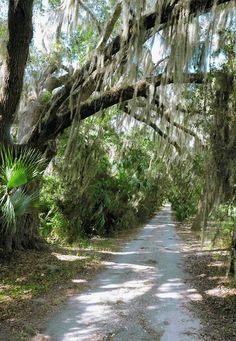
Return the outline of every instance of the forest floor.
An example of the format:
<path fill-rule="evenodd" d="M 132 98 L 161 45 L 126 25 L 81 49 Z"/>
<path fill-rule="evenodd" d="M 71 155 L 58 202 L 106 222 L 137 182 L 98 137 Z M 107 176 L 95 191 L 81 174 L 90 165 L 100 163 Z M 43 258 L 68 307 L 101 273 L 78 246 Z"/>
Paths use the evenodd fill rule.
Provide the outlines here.
<path fill-rule="evenodd" d="M 118 250 L 126 242 L 132 239 L 138 232 L 140 228 L 121 232 L 115 238 L 94 238 L 91 240 L 84 240 L 73 247 L 65 247 L 53 245 L 49 245 L 45 250 L 39 251 L 32 250 L 15 252 L 10 258 L 0 259 L 0 341 L 15 341 L 30 340 L 34 335 L 38 333 L 46 317 L 51 313 L 57 310 L 70 297 L 79 293 L 87 287 L 89 282 L 104 268 L 104 261 L 108 261 L 113 257 L 113 253 Z"/>
<path fill-rule="evenodd" d="M 179 225 L 177 229 L 178 234 L 184 242 L 182 245 L 182 251 L 185 261 L 185 270 L 190 274 L 187 278 L 187 283 L 196 289 L 202 299 L 191 302 L 192 310 L 201 318 L 202 332 L 203 339 L 209 341 L 236 341 L 236 283 L 233 279 L 226 276 L 229 262 L 229 251 L 223 251 L 222 246 L 219 248 L 211 246 L 211 243 L 206 241 L 202 249 L 200 238 L 192 233 L 189 226 Z"/>
<path fill-rule="evenodd" d="M 11 341 L 32 340 L 33 335 L 38 334 L 34 340 L 47 340 L 38 336 L 47 328 L 45 335 L 53 335 L 52 340 L 98 340 L 109 341 L 113 340 L 148 341 L 168 340 L 181 341 L 189 340 L 226 341 L 236 340 L 236 284 L 225 277 L 227 265 L 227 252 L 212 250 L 206 247 L 202 250 L 199 240 L 191 233 L 188 226 L 174 224 L 169 212 L 163 211 L 144 227 L 120 234 L 118 238 L 104 239 L 96 239 L 73 248 L 52 247 L 44 251 L 17 252 L 10 260 L 0 260 L 0 341 Z"/>

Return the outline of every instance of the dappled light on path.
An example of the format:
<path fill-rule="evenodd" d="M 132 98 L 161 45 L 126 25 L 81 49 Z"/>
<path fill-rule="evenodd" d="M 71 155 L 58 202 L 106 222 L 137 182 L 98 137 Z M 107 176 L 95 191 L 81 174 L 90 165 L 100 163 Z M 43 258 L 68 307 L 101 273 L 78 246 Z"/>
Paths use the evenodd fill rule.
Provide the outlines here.
<path fill-rule="evenodd" d="M 69 303 L 49 322 L 46 334 L 52 336 L 53 340 L 61 341 L 78 340 L 84 341 L 95 340 L 107 340 L 122 341 L 133 340 L 148 341 L 161 340 L 188 341 L 201 340 L 199 335 L 200 323 L 190 312 L 188 308 L 188 301 L 202 299 L 201 295 L 193 288 L 187 287 L 186 283 L 187 275 L 183 272 L 182 259 L 180 249 L 181 241 L 175 232 L 169 205 L 164 207 L 144 228 L 136 239 L 126 245 L 121 252 L 117 252 L 113 261 L 106 264 L 107 269 L 96 278 L 84 293 L 71 299 Z"/>
<path fill-rule="evenodd" d="M 68 255 L 60 254 L 56 253 L 52 253 L 52 255 L 53 255 L 58 259 L 62 261 L 75 261 L 83 259 L 87 259 L 89 257 L 84 256 Z"/>

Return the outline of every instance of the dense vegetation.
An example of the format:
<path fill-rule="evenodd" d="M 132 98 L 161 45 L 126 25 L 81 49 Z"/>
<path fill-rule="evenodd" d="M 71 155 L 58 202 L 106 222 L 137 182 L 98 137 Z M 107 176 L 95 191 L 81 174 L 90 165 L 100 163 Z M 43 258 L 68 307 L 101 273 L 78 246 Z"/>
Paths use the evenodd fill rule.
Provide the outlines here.
<path fill-rule="evenodd" d="M 1 324 L 2 320 L 17 337 L 8 338 L 14 340 L 27 338 L 35 332 L 35 327 L 24 330 L 20 324 L 22 320 L 32 321 L 32 315 L 43 315 L 75 289 L 81 289 L 101 265 L 101 261 L 110 259 L 112 251 L 118 250 L 120 239 L 133 236 L 131 230 L 143 224 L 165 203 L 171 203 L 178 233 L 189 242 L 191 251 L 185 253 L 188 273 L 192 274 L 193 285 L 187 296 L 195 295 L 196 290 L 202 294 L 203 314 L 220 311 L 211 327 L 216 326 L 224 334 L 224 323 L 231 324 L 225 337 L 236 335 L 235 330 L 235 282 L 229 277 L 222 279 L 226 272 L 236 278 L 236 84 L 236 5 L 234 0 L 2 0 L 0 12 L 0 263 L 0 339 L 7 340 Z M 85 277 L 73 283 L 78 271 Z M 20 331 L 15 332 L 12 327 L 18 324 Z M 145 284 L 145 296 L 149 286 Z M 42 294 L 50 297 L 37 297 Z M 161 245 L 160 254 L 164 254 Z"/>
<path fill-rule="evenodd" d="M 13 0 L 4 2 L 0 14 L 0 37 L 2 44 L 1 64 L 0 131 L 1 155 L 1 187 L 0 196 L 1 219 L 0 246 L 4 253 L 14 250 L 41 247 L 42 237 L 48 240 L 73 243 L 84 237 L 111 235 L 117 231 L 135 226 L 155 212 L 162 203 L 170 200 L 178 220 L 193 220 L 193 230 L 202 231 L 202 239 L 206 230 L 210 231 L 214 240 L 221 239 L 218 221 L 223 221 L 223 237 L 232 245 L 232 255 L 236 254 L 236 231 L 233 232 L 235 209 L 235 164 L 236 160 L 235 93 L 235 3 L 229 0 L 187 1 L 103 1 L 54 1 Z M 232 272 L 235 257 L 232 257 Z M 52 24 L 47 26 L 50 17 Z"/>
<path fill-rule="evenodd" d="M 123 131 L 115 126 L 114 113 L 106 118 L 91 119 L 81 126 L 78 137 L 80 141 L 75 162 L 72 166 L 65 164 L 64 158 L 68 135 L 67 131 L 58 142 L 58 155 L 50 166 L 49 174 L 44 176 L 44 183 L 41 194 L 41 230 L 43 235 L 66 240 L 73 242 L 84 236 L 107 236 L 121 229 L 132 228 L 150 216 L 165 201 L 168 183 L 165 178 L 165 170 L 166 166 L 159 155 L 160 145 L 150 134 L 146 128 L 141 130 L 134 127 L 127 131 Z"/>

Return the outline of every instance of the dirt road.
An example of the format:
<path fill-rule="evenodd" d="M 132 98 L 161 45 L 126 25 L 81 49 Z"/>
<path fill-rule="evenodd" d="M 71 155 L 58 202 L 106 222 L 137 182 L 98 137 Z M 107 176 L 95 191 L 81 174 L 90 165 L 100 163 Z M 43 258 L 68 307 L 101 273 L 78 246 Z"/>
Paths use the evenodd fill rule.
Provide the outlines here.
<path fill-rule="evenodd" d="M 126 245 L 117 255 L 113 261 L 107 264 L 107 268 L 91 283 L 91 287 L 77 297 L 72 298 L 65 307 L 49 321 L 45 335 L 51 336 L 53 341 L 93 341 L 110 340 L 119 341 L 193 341 L 202 340 L 199 335 L 200 323 L 198 319 L 192 315 L 188 308 L 188 302 L 199 298 L 198 294 L 194 288 L 187 287 L 185 283 L 186 275 L 183 269 L 180 249 L 181 241 L 176 234 L 169 206 L 165 206 L 142 230 L 136 239 Z"/>

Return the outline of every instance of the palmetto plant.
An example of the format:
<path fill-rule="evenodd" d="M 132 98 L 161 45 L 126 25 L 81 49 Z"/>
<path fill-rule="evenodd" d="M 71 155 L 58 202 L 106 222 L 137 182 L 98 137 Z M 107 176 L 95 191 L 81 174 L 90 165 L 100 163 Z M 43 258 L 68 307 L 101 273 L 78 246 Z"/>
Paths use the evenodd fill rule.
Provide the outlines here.
<path fill-rule="evenodd" d="M 27 190 L 28 185 L 33 181 L 39 178 L 43 172 L 45 161 L 41 154 L 37 150 L 30 149 L 18 151 L 11 147 L 7 148 L 3 147 L 0 150 L 0 203 L 1 225 L 6 229 L 11 229 L 14 233 L 16 229 L 17 218 L 25 214 L 30 211 L 37 201 L 38 197 L 37 191 L 30 191 L 30 194 Z"/>

